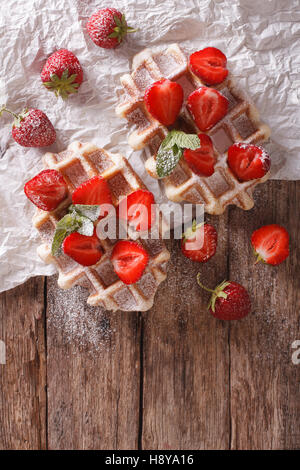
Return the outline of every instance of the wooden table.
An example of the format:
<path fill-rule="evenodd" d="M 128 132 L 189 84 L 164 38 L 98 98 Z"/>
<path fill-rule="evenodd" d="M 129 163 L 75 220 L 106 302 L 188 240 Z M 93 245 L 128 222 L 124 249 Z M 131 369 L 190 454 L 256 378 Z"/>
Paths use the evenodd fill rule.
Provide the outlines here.
<path fill-rule="evenodd" d="M 299 205 L 300 183 L 273 181 L 259 187 L 256 192 L 256 206 L 249 213 L 233 207 L 220 217 L 206 217 L 218 228 L 219 244 L 216 256 L 205 265 L 195 264 L 181 255 L 178 241 L 169 241 L 171 257 L 168 280 L 163 283 L 156 296 L 155 306 L 147 313 L 111 313 L 86 307 L 81 290 L 62 292 L 56 286 L 56 278 L 33 278 L 23 285 L 0 295 L 0 339 L 6 342 L 7 364 L 0 367 L 0 449 L 290 449 L 300 447 L 299 414 L 299 366 L 292 362 L 293 342 L 299 338 L 299 265 L 296 252 L 300 239 Z M 208 295 L 196 285 L 196 276 L 199 269 L 204 283 L 211 287 L 226 278 L 238 281 L 248 287 L 253 303 L 252 315 L 241 321 L 228 323 L 216 320 L 206 310 Z M 291 254 L 288 260 L 279 266 L 255 265 L 248 238 L 254 229 L 273 222 L 283 224 L 291 234 Z"/>

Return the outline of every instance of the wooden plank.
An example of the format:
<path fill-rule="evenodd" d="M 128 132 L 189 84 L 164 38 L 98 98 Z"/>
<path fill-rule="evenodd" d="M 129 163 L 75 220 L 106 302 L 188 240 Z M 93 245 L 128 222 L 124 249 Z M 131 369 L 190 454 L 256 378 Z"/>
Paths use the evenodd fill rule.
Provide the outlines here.
<path fill-rule="evenodd" d="M 136 449 L 138 440 L 140 380 L 140 317 L 138 313 L 115 313 L 105 312 L 99 308 L 87 307 L 86 296 L 80 287 L 67 291 L 60 290 L 57 286 L 55 277 L 49 279 L 47 316 L 48 374 L 48 437 L 50 449 Z"/>
<path fill-rule="evenodd" d="M 23 285 L 0 295 L 0 339 L 5 342 L 6 350 L 6 364 L 0 365 L 0 450 L 15 450 L 46 449 L 46 368 L 44 318 L 44 278 L 35 278 L 30 280 Z"/>
<path fill-rule="evenodd" d="M 253 304 L 253 311 L 250 316 L 239 322 L 232 323 L 230 332 L 231 382 L 232 449 L 287 449 L 300 447 L 299 416 L 299 390 L 300 368 L 292 363 L 292 342 L 300 338 L 299 329 L 299 283 L 300 271 L 297 256 L 297 247 L 300 241 L 299 205 L 300 191 L 300 182 L 277 182 L 273 181 L 261 186 L 256 193 L 256 207 L 246 214 L 233 208 L 230 213 L 230 278 L 239 282 L 249 289 Z M 254 259 L 249 241 L 252 231 L 264 224 L 279 223 L 287 228 L 291 237 L 291 254 L 288 260 L 277 267 L 261 264 L 254 266 Z"/>
<path fill-rule="evenodd" d="M 217 228 L 219 235 L 218 249 L 213 261 L 204 264 L 200 264 L 187 259 L 181 253 L 179 240 L 170 241 L 171 257 L 168 278 L 163 284 L 156 296 L 155 307 L 143 316 L 144 327 L 143 376 L 143 405 L 142 440 L 141 445 L 143 449 L 223 449 L 229 447 L 229 383 L 228 326 L 214 319 L 206 310 L 209 295 L 198 287 L 196 280 L 197 271 L 201 271 L 203 282 L 208 286 L 213 286 L 227 275 L 227 214 L 220 217 L 206 217 Z"/>

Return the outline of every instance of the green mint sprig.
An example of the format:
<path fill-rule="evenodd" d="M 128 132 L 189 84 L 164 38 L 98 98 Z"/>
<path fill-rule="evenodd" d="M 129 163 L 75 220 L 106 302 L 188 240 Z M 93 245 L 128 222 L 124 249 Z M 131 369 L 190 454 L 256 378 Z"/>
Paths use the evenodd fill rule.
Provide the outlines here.
<path fill-rule="evenodd" d="M 56 229 L 52 243 L 51 252 L 53 256 L 57 256 L 60 253 L 62 244 L 65 238 L 71 233 L 76 232 L 86 236 L 92 236 L 94 231 L 94 223 L 100 215 L 100 210 L 101 210 L 99 205 L 83 205 L 78 204 L 69 206 L 68 212 L 57 224 Z"/>
<path fill-rule="evenodd" d="M 196 134 L 188 134 L 182 131 L 176 130 L 171 130 L 167 135 L 160 145 L 156 158 L 156 169 L 158 177 L 162 178 L 170 175 L 178 163 L 183 154 L 184 149 L 188 149 L 195 150 L 201 146 L 200 140 Z"/>

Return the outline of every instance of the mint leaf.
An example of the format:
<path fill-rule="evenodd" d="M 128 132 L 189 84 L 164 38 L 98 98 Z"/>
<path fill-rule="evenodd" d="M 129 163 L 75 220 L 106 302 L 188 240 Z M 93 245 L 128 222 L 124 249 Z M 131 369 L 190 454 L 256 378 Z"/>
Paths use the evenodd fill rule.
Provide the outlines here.
<path fill-rule="evenodd" d="M 173 170 L 179 161 L 182 155 L 185 148 L 195 150 L 201 146 L 200 140 L 196 134 L 186 134 L 185 132 L 177 130 L 171 130 L 167 135 L 160 145 L 156 158 L 156 165 L 157 175 L 161 178 L 169 175 Z"/>
<path fill-rule="evenodd" d="M 83 235 L 88 236 L 92 236 L 94 231 L 94 225 L 92 221 L 86 217 L 81 216 L 77 216 L 77 218 L 76 218 L 80 224 L 80 226 L 77 230 L 77 232 Z"/>
<path fill-rule="evenodd" d="M 99 205 L 89 205 L 78 204 L 74 205 L 70 205 L 69 211 L 74 211 L 80 215 L 86 217 L 92 221 L 96 221 L 99 217 L 100 215 L 101 209 Z"/>
<path fill-rule="evenodd" d="M 170 149 L 165 149 L 160 147 L 156 157 L 156 168 L 158 177 L 162 178 L 170 175 L 178 163 L 183 153 L 183 150 L 175 145 Z"/>
<path fill-rule="evenodd" d="M 51 250 L 52 255 L 56 256 L 59 252 L 61 248 L 62 243 L 66 236 L 75 231 L 80 227 L 80 223 L 76 219 L 74 211 L 72 214 L 66 214 L 57 224 L 56 229 L 53 240 Z"/>
<path fill-rule="evenodd" d="M 170 149 L 176 144 L 179 147 L 184 149 L 185 148 L 192 149 L 190 150 L 195 150 L 201 146 L 201 145 L 199 137 L 195 134 L 188 134 L 182 131 L 176 130 L 172 130 L 172 131 L 168 133 L 168 134 L 164 140 L 161 145 L 165 148 Z"/>

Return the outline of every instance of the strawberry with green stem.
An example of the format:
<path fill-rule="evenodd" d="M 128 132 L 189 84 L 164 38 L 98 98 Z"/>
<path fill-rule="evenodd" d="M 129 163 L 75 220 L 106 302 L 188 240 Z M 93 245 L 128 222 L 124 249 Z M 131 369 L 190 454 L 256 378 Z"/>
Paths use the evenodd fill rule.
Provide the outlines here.
<path fill-rule="evenodd" d="M 12 129 L 12 136 L 19 145 L 26 147 L 43 147 L 52 145 L 56 139 L 56 133 L 52 124 L 44 112 L 38 109 L 32 108 L 25 109 L 20 113 L 11 112 L 4 104 L 0 109 L 0 118 L 4 111 L 10 114 L 14 117 Z"/>
<path fill-rule="evenodd" d="M 209 289 L 202 284 L 200 280 L 200 272 L 197 276 L 197 281 L 200 287 L 212 294 L 208 305 L 208 309 L 213 316 L 221 320 L 236 320 L 244 318 L 250 313 L 251 307 L 251 301 L 247 290 L 241 285 L 232 281 L 224 281 L 213 289 Z"/>
<path fill-rule="evenodd" d="M 80 86 L 83 80 L 83 70 L 77 57 L 70 51 L 66 49 L 60 49 L 52 54 L 47 60 L 41 73 L 41 79 L 45 87 L 50 91 L 54 92 L 56 96 L 65 99 L 71 94 L 77 93 Z"/>
<path fill-rule="evenodd" d="M 91 16 L 88 21 L 87 26 L 88 33 L 92 40 L 97 46 L 108 49 L 117 47 L 123 40 L 127 33 L 132 33 L 138 30 L 127 25 L 125 15 L 114 8 L 105 8 L 98 11 Z"/>

